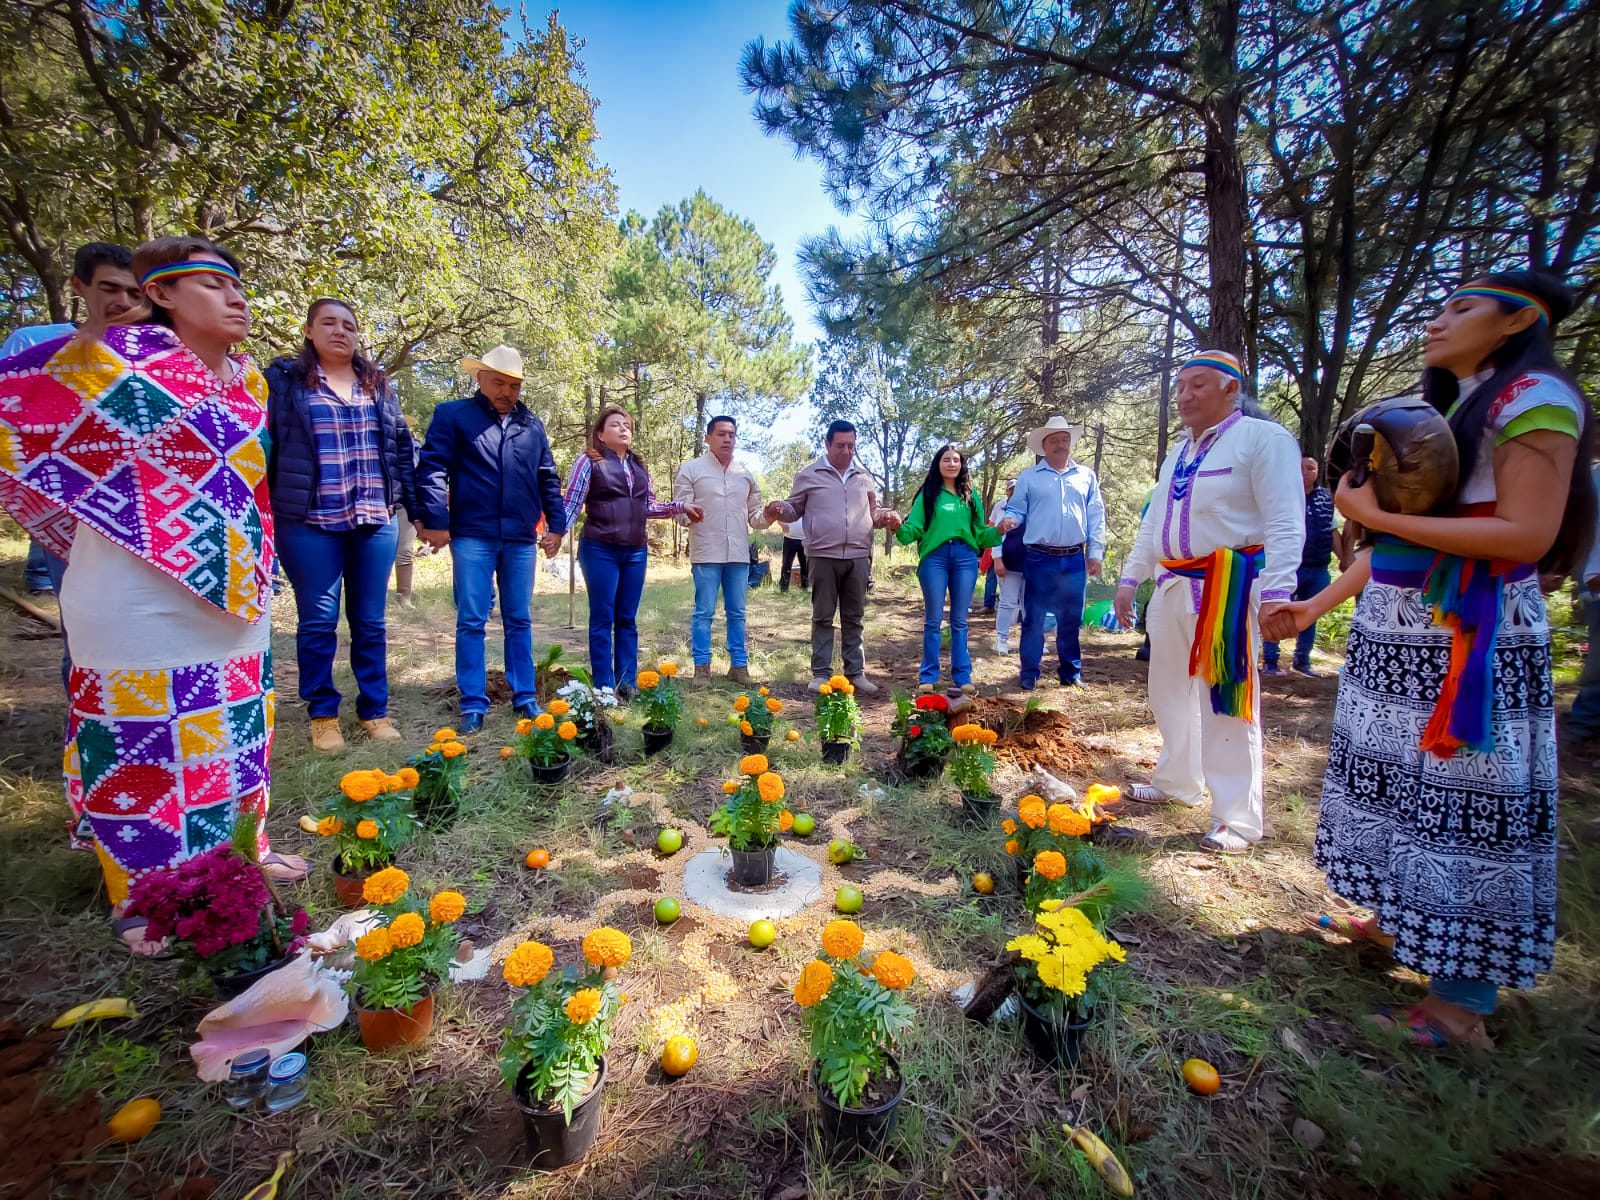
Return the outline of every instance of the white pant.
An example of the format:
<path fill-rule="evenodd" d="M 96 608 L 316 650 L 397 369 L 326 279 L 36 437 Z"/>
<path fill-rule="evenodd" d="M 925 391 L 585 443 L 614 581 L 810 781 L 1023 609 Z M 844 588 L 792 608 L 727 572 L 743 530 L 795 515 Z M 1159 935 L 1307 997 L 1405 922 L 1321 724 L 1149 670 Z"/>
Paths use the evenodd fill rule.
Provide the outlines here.
<path fill-rule="evenodd" d="M 1164 742 L 1151 782 L 1158 790 L 1183 803 L 1197 804 L 1209 789 L 1213 821 L 1252 842 L 1261 838 L 1264 823 L 1259 679 L 1256 688 L 1257 710 L 1254 722 L 1217 714 L 1211 708 L 1209 689 L 1203 680 L 1189 674 L 1188 665 L 1197 619 L 1189 610 L 1190 592 L 1187 581 L 1171 580 L 1157 590 L 1150 603 L 1146 621 L 1151 641 L 1148 681 L 1149 701 Z M 1251 671 L 1259 653 L 1259 631 L 1252 621 Z"/>
<path fill-rule="evenodd" d="M 1009 638 L 1013 625 L 1020 620 L 1020 613 L 1024 589 L 1024 576 L 1020 570 L 1008 570 L 1006 574 L 999 579 L 999 590 L 996 611 L 996 635 L 1003 639 Z"/>

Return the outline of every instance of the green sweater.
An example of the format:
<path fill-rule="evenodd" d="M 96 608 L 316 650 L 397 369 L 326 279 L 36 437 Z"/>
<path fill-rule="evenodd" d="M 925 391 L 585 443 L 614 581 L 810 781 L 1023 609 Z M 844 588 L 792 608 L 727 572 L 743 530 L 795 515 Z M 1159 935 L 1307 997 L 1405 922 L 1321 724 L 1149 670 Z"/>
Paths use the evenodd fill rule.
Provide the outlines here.
<path fill-rule="evenodd" d="M 970 506 L 948 489 L 941 489 L 932 520 L 924 527 L 924 505 L 920 492 L 914 499 L 896 536 L 901 544 L 917 543 L 919 557 L 924 557 L 949 540 L 961 540 L 976 550 L 1000 545 L 1003 537 L 996 528 L 986 523 L 981 499 L 974 492 Z"/>

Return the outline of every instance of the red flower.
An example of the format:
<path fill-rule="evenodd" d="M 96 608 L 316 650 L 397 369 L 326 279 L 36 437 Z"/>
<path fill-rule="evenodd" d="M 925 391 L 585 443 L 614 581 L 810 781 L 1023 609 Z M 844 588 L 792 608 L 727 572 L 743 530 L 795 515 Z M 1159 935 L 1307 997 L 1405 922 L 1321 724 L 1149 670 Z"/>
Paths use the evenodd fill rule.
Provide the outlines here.
<path fill-rule="evenodd" d="M 949 704 L 946 697 L 936 694 L 928 694 L 917 697 L 914 703 L 916 708 L 923 711 L 933 711 L 944 712 L 948 710 Z"/>
<path fill-rule="evenodd" d="M 919 725 L 912 725 L 909 729 L 909 735 L 914 738 L 920 736 L 922 732 L 922 727 Z"/>

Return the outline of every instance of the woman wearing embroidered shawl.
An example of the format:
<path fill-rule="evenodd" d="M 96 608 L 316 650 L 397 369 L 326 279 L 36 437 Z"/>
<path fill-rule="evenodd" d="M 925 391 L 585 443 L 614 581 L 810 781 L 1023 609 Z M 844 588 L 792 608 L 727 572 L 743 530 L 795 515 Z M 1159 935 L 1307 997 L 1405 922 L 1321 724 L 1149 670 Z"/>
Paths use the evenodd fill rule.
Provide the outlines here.
<path fill-rule="evenodd" d="M 46 547 L 69 561 L 59 603 L 74 646 L 65 766 L 75 839 L 95 848 L 117 914 L 134 880 L 230 840 L 240 815 L 256 817 L 264 863 L 280 879 L 304 876 L 304 860 L 268 854 L 265 837 L 269 757 L 274 721 L 270 634 L 272 523 L 264 477 L 265 382 L 247 357 L 228 353 L 249 331 L 250 311 L 233 255 L 201 238 L 173 237 L 147 242 L 135 251 L 132 265 L 147 302 L 100 338 L 71 336 L 46 342 L 0 363 L 0 504 Z M 116 923 L 132 949 L 153 952 L 135 918 Z"/>
<path fill-rule="evenodd" d="M 1292 607 L 1300 628 L 1359 592 L 1337 701 L 1314 854 L 1333 891 L 1372 911 L 1371 919 L 1308 914 L 1311 924 L 1389 949 L 1397 962 L 1431 977 L 1423 1003 L 1381 1010 L 1372 1020 L 1427 1049 L 1463 1042 L 1488 1046 L 1483 1017 L 1495 1010 L 1498 987 L 1530 987 L 1552 964 L 1555 925 L 1557 764 L 1549 629 L 1537 575 L 1541 569 L 1566 573 L 1588 545 L 1595 509 L 1589 472 L 1573 468 L 1591 458 L 1593 416 L 1551 351 L 1554 326 L 1573 309 L 1573 293 L 1547 274 L 1521 271 L 1483 276 L 1456 290 L 1427 329 L 1423 394 L 1449 420 L 1459 451 L 1461 484 L 1450 516 L 1416 516 L 1381 511 L 1370 483 L 1336 492 L 1338 509 L 1369 532 L 1372 546 L 1331 588 Z"/>

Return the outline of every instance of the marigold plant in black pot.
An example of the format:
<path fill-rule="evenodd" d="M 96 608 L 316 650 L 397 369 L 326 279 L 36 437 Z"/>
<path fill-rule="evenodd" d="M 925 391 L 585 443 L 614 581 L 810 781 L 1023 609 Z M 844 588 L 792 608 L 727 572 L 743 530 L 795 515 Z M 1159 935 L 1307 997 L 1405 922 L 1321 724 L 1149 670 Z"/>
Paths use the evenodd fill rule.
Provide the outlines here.
<path fill-rule="evenodd" d="M 745 753 L 761 753 L 766 751 L 774 730 L 774 719 L 784 708 L 782 699 L 771 696 L 768 688 L 762 685 L 757 691 L 741 693 L 733 698 L 731 719 L 736 722 L 741 736 L 741 747 Z"/>
<path fill-rule="evenodd" d="M 435 730 L 431 743 L 408 761 L 406 765 L 418 775 L 414 792 L 414 803 L 417 821 L 431 829 L 449 828 L 456 819 L 465 789 L 468 748 L 453 728 L 445 727 Z"/>
<path fill-rule="evenodd" d="M 999 739 L 996 732 L 973 723 L 954 726 L 949 732 L 955 748 L 949 763 L 949 776 L 961 790 L 965 819 L 970 823 L 986 823 L 998 809 L 998 798 L 990 782 L 995 766 L 995 757 L 989 748 Z"/>
<path fill-rule="evenodd" d="M 835 1157 L 849 1157 L 859 1153 L 880 1153 L 895 1124 L 905 1088 L 901 1065 L 891 1052 L 895 1039 L 909 1027 L 915 1013 L 903 994 L 916 977 L 911 960 L 891 950 L 882 950 L 868 961 L 863 954 L 865 938 L 858 924 L 839 918 L 823 928 L 821 957 L 805 964 L 793 991 L 814 1058 L 811 1074 L 822 1111 L 821 1127 L 825 1149 Z"/>
<path fill-rule="evenodd" d="M 641 670 L 636 677 L 637 693 L 635 699 L 644 709 L 645 721 L 643 733 L 646 755 L 654 755 L 670 743 L 682 710 L 682 698 L 675 682 L 678 666 L 672 661 L 662 661 L 656 670 Z"/>
<path fill-rule="evenodd" d="M 740 779 L 724 781 L 723 788 L 728 800 L 710 815 L 709 826 L 712 834 L 728 837 L 733 860 L 732 879 L 741 886 L 760 886 L 771 882 L 774 857 L 780 833 L 793 828 L 793 816 L 782 805 L 786 786 L 780 775 L 772 771 L 766 755 L 757 753 L 744 756 L 739 763 Z"/>
<path fill-rule="evenodd" d="M 501 1074 L 522 1113 L 526 1142 L 533 1166 L 550 1170 L 578 1161 L 591 1148 L 599 1128 L 600 1100 L 612 1023 L 624 999 L 614 977 L 631 956 L 631 940 L 619 930 L 601 926 L 584 937 L 582 945 L 586 968 L 553 973 L 554 953 L 538 941 L 524 941 L 504 960 L 503 977 L 517 991 L 499 1060 Z"/>
<path fill-rule="evenodd" d="M 566 700 L 557 698 L 551 700 L 546 710 L 531 718 L 521 718 L 515 726 L 520 737 L 519 753 L 528 760 L 534 781 L 543 785 L 557 785 L 567 777 L 572 761 L 571 749 L 580 733 L 579 725 L 570 717 L 571 707 Z"/>
<path fill-rule="evenodd" d="M 817 734 L 822 744 L 822 756 L 825 763 L 838 764 L 845 762 L 850 748 L 858 736 L 861 713 L 854 696 L 855 687 L 844 675 L 835 675 L 820 686 L 814 706 Z"/>
<path fill-rule="evenodd" d="M 1011 939 L 1005 946 L 1023 957 L 1017 968 L 1024 1034 L 1037 1056 L 1048 1064 L 1070 1067 L 1076 1065 L 1084 1036 L 1093 1018 L 1103 964 L 1126 961 L 1122 947 L 1105 936 L 1081 908 L 1058 900 L 1047 900 L 1036 918 L 1036 931 Z"/>

